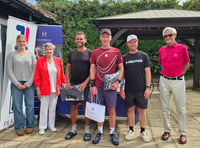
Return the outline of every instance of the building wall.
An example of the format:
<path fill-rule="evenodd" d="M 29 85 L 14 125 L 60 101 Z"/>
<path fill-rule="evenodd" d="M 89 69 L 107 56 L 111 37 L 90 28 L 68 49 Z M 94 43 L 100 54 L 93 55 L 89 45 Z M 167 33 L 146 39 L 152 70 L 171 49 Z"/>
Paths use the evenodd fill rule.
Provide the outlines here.
<path fill-rule="evenodd" d="M 0 98 L 2 95 L 2 89 L 3 81 L 4 65 L 4 60 L 5 52 L 6 36 L 6 30 L 7 20 L 5 19 L 0 18 Z"/>
<path fill-rule="evenodd" d="M 7 19 L 0 18 L 0 24 L 3 25 L 7 25 Z"/>

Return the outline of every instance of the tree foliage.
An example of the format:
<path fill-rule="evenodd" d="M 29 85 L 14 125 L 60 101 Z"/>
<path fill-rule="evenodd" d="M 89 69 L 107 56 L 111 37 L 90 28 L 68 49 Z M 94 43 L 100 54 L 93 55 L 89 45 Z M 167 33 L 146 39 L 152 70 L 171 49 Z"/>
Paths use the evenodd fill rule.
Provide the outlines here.
<path fill-rule="evenodd" d="M 96 18 L 110 16 L 127 13 L 145 10 L 156 9 L 167 9 L 171 8 L 176 9 L 180 9 L 185 8 L 199 10 L 200 0 L 188 1 L 183 4 L 183 6 L 179 4 L 179 0 L 130 0 L 127 2 L 121 2 L 124 0 L 104 0 L 103 2 L 99 0 L 37 0 L 38 6 L 47 10 L 53 13 L 57 14 L 57 23 L 62 24 L 63 28 L 64 44 L 63 43 L 64 57 L 64 62 L 66 65 L 66 59 L 68 52 L 72 49 L 76 47 L 74 40 L 76 31 L 83 31 L 86 33 L 88 41 L 86 45 L 88 47 L 91 49 L 94 49 L 100 46 L 99 35 L 99 31 L 95 25 L 90 21 Z M 159 48 L 165 44 L 164 41 L 158 40 L 151 40 L 149 41 L 139 41 L 139 50 L 142 50 L 148 53 L 151 63 L 151 67 L 153 75 L 158 75 L 160 71 L 160 67 L 158 64 L 158 52 Z M 122 53 L 128 52 L 128 48 L 124 44 L 120 49 Z"/>
<path fill-rule="evenodd" d="M 183 4 L 183 9 L 190 10 L 200 10 L 200 0 L 188 0 L 184 3 Z"/>

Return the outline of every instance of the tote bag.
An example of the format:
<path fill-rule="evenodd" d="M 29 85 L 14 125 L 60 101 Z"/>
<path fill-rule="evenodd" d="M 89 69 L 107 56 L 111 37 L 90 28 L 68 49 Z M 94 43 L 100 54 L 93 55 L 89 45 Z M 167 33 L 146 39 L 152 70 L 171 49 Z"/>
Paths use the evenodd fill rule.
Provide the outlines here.
<path fill-rule="evenodd" d="M 104 122 L 105 114 L 105 107 L 106 106 L 96 103 L 100 101 L 98 100 L 97 98 L 95 102 L 87 101 L 86 104 L 85 113 L 85 117 L 86 117 L 92 120 L 99 122 Z"/>

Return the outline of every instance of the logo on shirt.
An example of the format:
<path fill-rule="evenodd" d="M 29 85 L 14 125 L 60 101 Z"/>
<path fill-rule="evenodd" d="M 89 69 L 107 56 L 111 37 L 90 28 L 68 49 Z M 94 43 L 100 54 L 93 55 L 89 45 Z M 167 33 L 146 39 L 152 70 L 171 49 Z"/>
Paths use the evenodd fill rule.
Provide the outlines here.
<path fill-rule="evenodd" d="M 126 61 L 126 64 L 137 63 L 142 63 L 143 61 L 143 59 L 138 59 L 134 60 Z"/>

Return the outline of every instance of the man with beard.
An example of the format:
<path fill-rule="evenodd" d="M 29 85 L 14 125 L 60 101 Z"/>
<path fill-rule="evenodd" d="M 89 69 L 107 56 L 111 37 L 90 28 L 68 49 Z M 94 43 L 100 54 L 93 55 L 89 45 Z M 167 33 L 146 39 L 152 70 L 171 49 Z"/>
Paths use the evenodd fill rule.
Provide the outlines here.
<path fill-rule="evenodd" d="M 72 91 L 71 86 L 74 85 L 78 85 L 78 89 L 84 91 L 84 101 L 82 102 L 85 109 L 85 104 L 88 99 L 88 95 L 89 89 L 88 85 L 89 79 L 89 74 L 90 66 L 89 59 L 90 61 L 91 50 L 85 47 L 87 40 L 86 36 L 84 32 L 77 32 L 75 37 L 75 41 L 77 48 L 70 51 L 68 58 L 68 61 L 66 67 L 66 89 L 69 93 L 70 92 Z M 72 127 L 71 131 L 66 134 L 65 139 L 68 140 L 77 135 L 77 123 L 76 125 L 78 108 L 79 101 L 71 101 L 71 115 Z M 85 117 L 85 131 L 84 138 L 83 136 L 84 141 L 90 141 L 91 139 L 91 135 L 89 129 L 89 127 L 90 119 L 89 119 Z"/>

